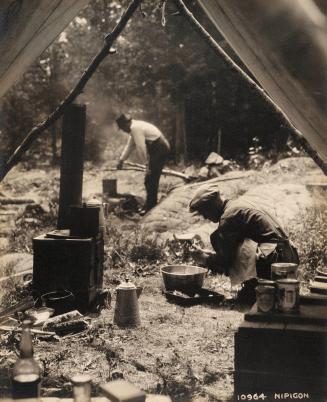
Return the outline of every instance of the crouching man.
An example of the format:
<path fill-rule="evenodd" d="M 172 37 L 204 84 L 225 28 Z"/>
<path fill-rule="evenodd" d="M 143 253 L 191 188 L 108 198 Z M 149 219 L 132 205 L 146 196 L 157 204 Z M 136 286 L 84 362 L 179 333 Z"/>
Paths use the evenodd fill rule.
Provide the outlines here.
<path fill-rule="evenodd" d="M 242 284 L 242 288 L 238 294 L 238 302 L 252 305 L 255 301 L 255 288 L 257 284 L 257 278 L 271 278 L 270 265 L 274 262 L 290 262 L 298 264 L 299 260 L 297 251 L 288 238 L 280 223 L 266 211 L 249 200 L 244 196 L 235 200 L 222 200 L 217 185 L 213 184 L 200 187 L 190 203 L 190 212 L 196 212 L 212 222 L 219 223 L 218 229 L 211 234 L 210 239 L 214 252 L 197 248 L 194 252 L 194 258 L 217 274 L 224 274 L 230 277 L 232 285 Z"/>

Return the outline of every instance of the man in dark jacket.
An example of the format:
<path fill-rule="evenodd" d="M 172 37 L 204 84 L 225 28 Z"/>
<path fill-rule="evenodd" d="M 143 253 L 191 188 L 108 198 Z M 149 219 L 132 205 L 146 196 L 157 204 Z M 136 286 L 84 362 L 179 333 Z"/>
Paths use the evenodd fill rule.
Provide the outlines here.
<path fill-rule="evenodd" d="M 212 271 L 229 276 L 233 275 L 236 280 L 241 277 L 244 281 L 243 288 L 240 294 L 241 299 L 243 294 L 250 302 L 254 301 L 254 289 L 257 284 L 257 278 L 270 278 L 270 266 L 272 262 L 286 262 L 299 263 L 298 255 L 295 248 L 290 242 L 280 223 L 265 210 L 254 204 L 244 196 L 236 200 L 222 200 L 216 184 L 200 187 L 190 203 L 190 211 L 198 213 L 207 219 L 219 224 L 218 229 L 211 234 L 210 240 L 215 253 L 204 250 L 197 250 L 198 255 Z M 255 269 L 251 270 L 246 264 L 239 263 L 242 258 L 242 246 L 248 249 L 253 256 L 247 257 L 250 265 L 253 260 Z M 241 259 L 237 260 L 241 253 Z M 251 244 L 255 245 L 254 249 Z M 250 248 L 248 246 L 250 240 Z"/>
<path fill-rule="evenodd" d="M 117 169 L 122 169 L 123 163 L 135 149 L 142 163 L 147 164 L 147 169 L 145 177 L 145 185 L 147 196 L 145 205 L 142 214 L 146 213 L 157 204 L 157 197 L 161 173 L 170 151 L 170 146 L 167 140 L 158 128 L 152 124 L 144 121 L 132 119 L 132 118 L 123 114 L 115 120 L 119 128 L 130 135 L 130 136 L 126 145 L 120 157 L 117 165 Z"/>

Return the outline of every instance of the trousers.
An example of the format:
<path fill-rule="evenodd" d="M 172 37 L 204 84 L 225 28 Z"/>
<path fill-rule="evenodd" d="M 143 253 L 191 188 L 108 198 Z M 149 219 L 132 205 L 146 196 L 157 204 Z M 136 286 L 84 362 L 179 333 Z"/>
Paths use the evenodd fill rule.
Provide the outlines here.
<path fill-rule="evenodd" d="M 170 146 L 167 140 L 162 135 L 159 138 L 151 142 L 147 141 L 146 144 L 149 157 L 148 166 L 145 177 L 146 201 L 145 206 L 145 210 L 147 211 L 153 208 L 157 204 L 158 192 L 160 178 L 164 165 L 168 158 L 170 151 Z"/>

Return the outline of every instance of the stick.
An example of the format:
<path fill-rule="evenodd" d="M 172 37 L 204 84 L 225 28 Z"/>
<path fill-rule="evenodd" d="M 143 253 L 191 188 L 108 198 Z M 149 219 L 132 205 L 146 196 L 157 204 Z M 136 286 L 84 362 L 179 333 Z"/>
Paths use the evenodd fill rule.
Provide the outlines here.
<path fill-rule="evenodd" d="M 130 171 L 144 171 L 144 169 L 135 167 L 125 168 L 124 167 L 121 169 L 119 170 Z M 116 172 L 120 171 L 116 168 L 105 168 L 107 169 L 103 169 L 103 171 L 110 171 Z"/>
<path fill-rule="evenodd" d="M 44 331 L 36 329 L 31 328 L 30 331 L 35 334 L 51 336 L 56 335 L 56 333 L 54 332 Z M 0 327 L 0 331 L 8 331 L 17 332 L 21 332 L 21 328 L 17 328 L 10 326 L 3 325 L 1 326 Z"/>
<path fill-rule="evenodd" d="M 111 33 L 105 37 L 105 44 L 89 65 L 76 85 L 67 96 L 57 107 L 52 114 L 51 114 L 41 123 L 33 128 L 26 136 L 23 141 L 8 159 L 0 172 L 0 183 L 7 174 L 20 160 L 22 156 L 29 148 L 36 138 L 65 112 L 66 107 L 73 102 L 80 93 L 82 93 L 83 89 L 102 61 L 109 55 L 116 52 L 110 50 L 114 42 L 119 36 L 134 13 L 140 4 L 142 0 L 133 0 Z"/>
<path fill-rule="evenodd" d="M 0 284 L 5 281 L 17 277 L 23 276 L 23 277 L 28 274 L 32 274 L 33 272 L 33 270 L 32 269 L 28 269 L 20 272 L 9 275 L 8 276 L 0 277 Z"/>
<path fill-rule="evenodd" d="M 195 29 L 203 38 L 216 54 L 220 56 L 226 63 L 230 69 L 238 74 L 247 83 L 250 90 L 255 90 L 261 97 L 265 103 L 267 103 L 282 120 L 286 127 L 290 130 L 291 134 L 297 138 L 302 146 L 308 154 L 317 164 L 322 170 L 325 175 L 327 175 L 327 165 L 309 143 L 300 131 L 295 127 L 284 113 L 279 107 L 258 84 L 249 77 L 230 57 L 219 45 L 198 21 L 184 4 L 183 0 L 174 0 L 175 3 L 180 13 L 185 16 L 185 17 Z"/>

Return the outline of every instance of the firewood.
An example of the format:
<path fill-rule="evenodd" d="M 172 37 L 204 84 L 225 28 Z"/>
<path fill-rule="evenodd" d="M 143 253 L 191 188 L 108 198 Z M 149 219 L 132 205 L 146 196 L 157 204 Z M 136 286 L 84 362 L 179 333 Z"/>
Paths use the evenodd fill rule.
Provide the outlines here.
<path fill-rule="evenodd" d="M 168 175 L 169 175 L 181 178 L 186 181 L 190 181 L 195 178 L 191 176 L 183 174 L 183 173 L 169 169 L 163 169 L 162 172 L 163 174 Z M 125 165 L 139 169 L 146 170 L 146 166 L 138 163 L 128 162 L 124 162 Z"/>

